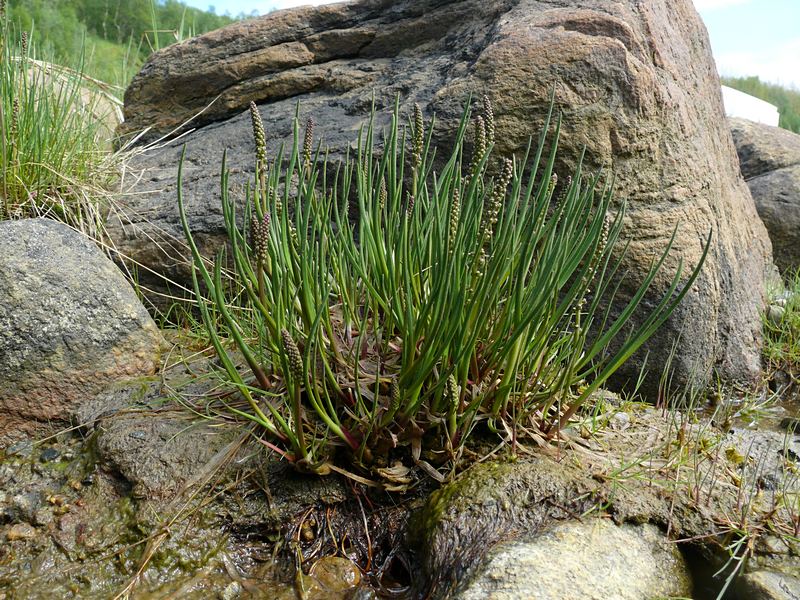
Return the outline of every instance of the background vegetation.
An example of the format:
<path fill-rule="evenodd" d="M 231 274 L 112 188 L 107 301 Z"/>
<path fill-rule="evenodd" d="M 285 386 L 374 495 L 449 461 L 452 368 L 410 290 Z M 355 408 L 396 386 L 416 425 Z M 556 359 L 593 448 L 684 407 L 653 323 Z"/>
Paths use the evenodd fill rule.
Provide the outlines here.
<path fill-rule="evenodd" d="M 789 89 L 782 86 L 761 81 L 757 76 L 737 78 L 725 77 L 721 78 L 723 84 L 766 101 L 778 107 L 780 114 L 779 126 L 800 134 L 800 90 Z"/>
<path fill-rule="evenodd" d="M 85 79 L 80 70 L 39 60 L 36 46 L 25 32 L 14 29 L 0 5 L 0 150 L 0 219 L 39 216 L 60 220 L 96 238 L 102 229 L 102 203 L 110 193 L 123 152 L 112 152 L 110 139 L 117 122 L 120 101 L 113 95 L 111 86 Z"/>
<path fill-rule="evenodd" d="M 7 7 L 10 22 L 17 31 L 29 31 L 40 55 L 64 65 L 72 66 L 82 61 L 84 74 L 121 87 L 120 92 L 152 51 L 179 40 L 219 28 L 235 20 L 231 15 L 220 15 L 187 6 L 177 0 L 10 0 Z"/>
<path fill-rule="evenodd" d="M 795 383 L 800 382 L 800 270 L 786 274 L 786 288 L 769 289 L 770 305 L 764 317 L 765 334 L 764 355 L 770 370 L 783 370 Z"/>

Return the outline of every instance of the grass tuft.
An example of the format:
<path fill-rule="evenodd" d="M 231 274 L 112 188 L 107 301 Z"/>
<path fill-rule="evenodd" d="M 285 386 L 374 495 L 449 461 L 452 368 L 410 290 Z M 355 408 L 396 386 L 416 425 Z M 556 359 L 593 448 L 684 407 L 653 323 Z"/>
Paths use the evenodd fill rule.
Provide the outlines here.
<path fill-rule="evenodd" d="M 241 398 L 228 407 L 255 425 L 260 437 L 300 469 L 320 473 L 351 470 L 371 473 L 377 486 L 389 463 L 402 463 L 441 481 L 453 472 L 467 440 L 480 427 L 514 446 L 524 436 L 555 439 L 582 405 L 662 325 L 696 278 L 706 255 L 687 278 L 679 267 L 665 293 L 635 329 L 630 321 L 664 261 L 672 242 L 654 262 L 638 290 L 613 318 L 603 305 L 614 296 L 618 266 L 624 206 L 611 213 L 612 188 L 577 168 L 558 195 L 555 165 L 559 123 L 548 118 L 537 147 L 522 157 L 493 157 L 494 117 L 488 99 L 478 120 L 464 113 L 451 152 L 434 170 L 433 126 L 416 106 L 405 128 L 397 108 L 379 144 L 373 117 L 361 131 L 354 150 L 341 165 L 317 156 L 312 161 L 297 120 L 292 149 L 266 161 L 259 112 L 251 107 L 257 144 L 256 179 L 242 205 L 230 198 L 224 157 L 221 180 L 222 204 L 236 277 L 233 290 L 223 279 L 224 250 L 209 268 L 194 243 L 179 185 L 179 207 L 184 230 L 194 257 L 195 288 L 203 321 L 224 369 L 224 377 Z M 471 121 L 479 143 L 469 157 L 463 143 Z"/>
<path fill-rule="evenodd" d="M 785 287 L 780 286 L 768 291 L 769 299 L 769 304 L 763 318 L 765 335 L 764 354 L 770 371 L 782 370 L 795 381 L 800 377 L 800 269 L 793 275 L 789 276 Z"/>
<path fill-rule="evenodd" d="M 30 37 L 16 31 L 5 16 L 0 24 L 2 31 L 0 50 L 0 127 L 2 135 L 0 150 L 0 218 L 49 217 L 62 221 L 97 239 L 102 231 L 103 199 L 108 197 L 110 185 L 117 173 L 122 154 L 110 152 L 110 138 L 114 128 L 105 117 L 119 110 L 118 102 L 102 83 L 83 77 L 80 65 L 69 69 L 37 58 L 35 45 L 29 42 Z"/>

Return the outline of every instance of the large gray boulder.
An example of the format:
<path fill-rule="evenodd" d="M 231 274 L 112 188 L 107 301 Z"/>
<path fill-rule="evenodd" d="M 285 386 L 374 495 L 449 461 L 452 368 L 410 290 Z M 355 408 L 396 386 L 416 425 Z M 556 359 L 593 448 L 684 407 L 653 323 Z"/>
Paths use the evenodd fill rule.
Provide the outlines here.
<path fill-rule="evenodd" d="M 783 273 L 792 273 L 800 267 L 800 135 L 787 130 L 742 119 L 730 119 L 730 127 L 739 158 L 742 173 L 750 189 L 759 214 L 767 229 L 772 242 L 775 262 Z"/>
<path fill-rule="evenodd" d="M 788 574 L 775 571 L 756 571 L 746 574 L 737 581 L 736 589 L 738 598 L 746 598 L 750 600 L 800 600 L 800 579 L 796 574 Z"/>
<path fill-rule="evenodd" d="M 157 327 L 118 268 L 90 240 L 63 224 L 45 219 L 0 222 L 0 287 L 3 297 L 0 307 L 0 439 L 15 437 L 44 423 L 55 424 L 69 420 L 71 408 L 117 380 L 152 374 L 159 364 L 161 336 Z"/>
<path fill-rule="evenodd" d="M 546 457 L 537 457 L 535 461 L 512 463 L 484 463 L 473 467 L 450 483 L 431 494 L 424 506 L 412 518 L 409 528 L 409 539 L 412 546 L 420 549 L 417 556 L 423 577 L 415 579 L 416 592 L 422 597 L 444 598 L 484 562 L 490 549 L 506 542 L 531 539 L 559 522 L 590 511 L 595 501 L 591 492 L 596 489 L 596 483 L 581 469 L 567 462 L 561 464 Z"/>
<path fill-rule="evenodd" d="M 668 540 L 658 528 L 652 525 L 616 525 L 609 519 L 594 518 L 583 521 L 568 521 L 533 539 L 502 544 L 492 550 L 470 578 L 453 597 L 459 600 L 516 600 L 522 598 L 530 600 L 571 600 L 578 598 L 589 600 L 651 600 L 655 598 L 691 597 L 692 583 L 687 564 L 676 544 Z"/>
<path fill-rule="evenodd" d="M 652 393 L 678 334 L 684 334 L 672 364 L 676 381 L 707 381 L 713 370 L 724 380 L 752 381 L 760 372 L 759 354 L 765 271 L 771 264 L 771 246 L 740 172 L 724 116 L 718 80 L 706 31 L 690 0 L 402 0 L 362 0 L 316 8 L 304 7 L 242 22 L 153 54 L 126 92 L 124 135 L 150 126 L 150 137 L 168 132 L 205 108 L 189 126 L 201 127 L 178 142 L 141 156 L 133 162 L 143 175 L 110 230 L 119 252 L 184 286 L 189 272 L 176 210 L 176 166 L 182 144 L 186 144 L 185 186 L 189 218 L 202 250 L 210 253 L 224 242 L 217 178 L 222 151 L 227 148 L 233 195 L 242 195 L 254 161 L 247 105 L 252 100 L 260 105 L 271 152 L 289 139 L 298 101 L 301 121 L 312 115 L 332 157 L 341 157 L 366 118 L 374 97 L 378 127 L 386 124 L 397 96 L 404 116 L 419 102 L 427 116 L 436 115 L 438 126 L 434 142 L 448 144 L 469 94 L 487 94 L 494 100 L 499 154 L 522 153 L 530 136 L 538 134 L 554 87 L 556 107 L 564 114 L 558 171 L 564 179 L 585 147 L 590 166 L 614 169 L 617 199 L 627 201 L 629 209 L 624 236 L 632 241 L 623 269 L 630 275 L 620 289 L 621 299 L 630 295 L 678 226 L 674 248 L 645 303 L 645 310 L 659 299 L 681 259 L 689 270 L 698 262 L 706 236 L 713 230 L 712 246 L 702 274 L 675 314 L 648 346 Z M 645 354 L 644 350 L 620 372 L 620 382 L 636 379 Z"/>

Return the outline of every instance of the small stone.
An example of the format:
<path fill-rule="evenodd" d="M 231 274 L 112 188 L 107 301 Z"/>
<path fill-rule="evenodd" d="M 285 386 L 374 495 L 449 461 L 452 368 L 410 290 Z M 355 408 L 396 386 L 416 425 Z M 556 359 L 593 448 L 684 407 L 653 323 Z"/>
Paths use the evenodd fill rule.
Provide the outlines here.
<path fill-rule="evenodd" d="M 506 542 L 494 546 L 470 577 L 452 597 L 459 600 L 508 599 L 524 598 L 532 600 L 569 600 L 581 598 L 613 598 L 617 600 L 639 600 L 643 598 L 687 597 L 691 589 L 691 579 L 685 560 L 674 543 L 670 542 L 659 529 L 651 525 L 637 526 L 629 525 L 617 526 L 605 519 L 588 519 L 582 522 L 565 522 L 527 541 Z"/>
<path fill-rule="evenodd" d="M 620 407 L 623 403 L 622 398 L 616 393 L 605 389 L 601 389 L 594 393 L 594 396 L 597 400 L 614 407 Z"/>
<path fill-rule="evenodd" d="M 772 491 L 777 490 L 780 483 L 778 477 L 773 473 L 767 473 L 759 477 L 757 483 L 759 488 L 766 491 Z"/>
<path fill-rule="evenodd" d="M 47 498 L 48 502 L 53 505 L 58 506 L 63 506 L 66 502 L 66 498 L 62 495 L 52 495 Z"/>
<path fill-rule="evenodd" d="M 11 510 L 16 516 L 16 520 L 32 521 L 36 511 L 39 507 L 41 503 L 41 497 L 37 494 L 32 492 L 25 494 L 18 494 L 11 499 Z"/>
<path fill-rule="evenodd" d="M 13 457 L 27 458 L 31 456 L 33 452 L 33 442 L 30 440 L 22 440 L 13 444 L 6 449 L 6 455 Z"/>
<path fill-rule="evenodd" d="M 0 465 L 0 485 L 4 487 L 8 486 L 12 482 L 16 481 L 15 474 L 15 470 L 10 465 L 4 464 L 6 465 Z"/>
<path fill-rule="evenodd" d="M 54 519 L 53 512 L 45 507 L 37 509 L 33 517 L 32 523 L 37 526 L 46 526 L 53 522 Z"/>
<path fill-rule="evenodd" d="M 240 597 L 242 591 L 242 587 L 240 583 L 235 581 L 227 585 L 220 596 L 221 600 L 234 600 Z"/>
<path fill-rule="evenodd" d="M 347 559 L 339 557 L 323 557 L 316 562 L 311 568 L 310 575 L 324 591 L 333 593 L 347 590 L 359 585 L 361 578 L 361 573 L 357 566 L 351 561 Z"/>
<path fill-rule="evenodd" d="M 793 384 L 793 378 L 785 371 L 780 369 L 773 372 L 768 382 L 769 390 L 773 392 L 782 393 L 788 389 Z"/>
<path fill-rule="evenodd" d="M 768 307 L 766 314 L 768 321 L 772 324 L 776 326 L 780 325 L 783 319 L 785 312 L 785 308 L 773 304 Z"/>
<path fill-rule="evenodd" d="M 613 415 L 610 420 L 611 428 L 618 431 L 622 431 L 626 429 L 630 426 L 631 420 L 630 415 L 624 412 L 618 412 Z"/>
<path fill-rule="evenodd" d="M 36 536 L 36 529 L 27 523 L 20 523 L 12 526 L 6 533 L 6 537 L 8 541 L 30 540 Z"/>
<path fill-rule="evenodd" d="M 61 454 L 60 451 L 55 448 L 50 447 L 43 450 L 39 457 L 40 462 L 45 463 L 53 462 L 59 458 Z"/>

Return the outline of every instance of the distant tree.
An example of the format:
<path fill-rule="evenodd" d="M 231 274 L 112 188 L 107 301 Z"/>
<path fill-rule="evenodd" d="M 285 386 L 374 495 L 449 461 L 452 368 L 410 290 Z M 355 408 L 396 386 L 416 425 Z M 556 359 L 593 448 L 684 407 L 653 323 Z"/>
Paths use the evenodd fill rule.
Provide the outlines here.
<path fill-rule="evenodd" d="M 67 1 L 56 2 L 45 0 L 12 0 L 9 4 L 9 16 L 16 29 L 32 34 L 32 42 L 40 54 L 65 60 L 69 58 L 71 63 L 80 57 L 84 37 L 86 30 L 77 15 L 73 2 Z"/>
<path fill-rule="evenodd" d="M 232 22 L 234 18 L 215 14 L 213 5 L 206 11 L 187 6 L 179 0 L 8 0 L 9 16 L 16 30 L 32 33 L 32 44 L 40 55 L 52 60 L 73 66 L 85 58 L 90 59 L 90 74 L 107 76 L 123 71 L 127 74 L 118 81 L 124 83 L 152 50 L 223 26 Z"/>

